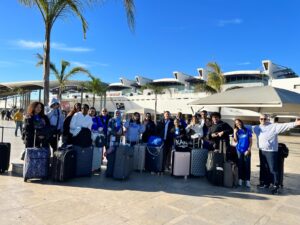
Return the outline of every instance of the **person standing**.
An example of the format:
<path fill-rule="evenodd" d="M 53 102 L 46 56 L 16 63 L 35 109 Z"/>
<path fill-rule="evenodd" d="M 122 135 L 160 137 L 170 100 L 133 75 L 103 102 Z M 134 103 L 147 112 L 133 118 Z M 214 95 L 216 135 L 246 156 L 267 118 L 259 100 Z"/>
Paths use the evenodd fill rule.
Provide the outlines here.
<path fill-rule="evenodd" d="M 260 170 L 266 170 L 265 177 L 261 178 L 262 183 L 258 186 L 268 188 L 271 183 L 273 184 L 272 190 L 272 194 L 278 194 L 279 185 L 278 164 L 278 134 L 282 133 L 290 129 L 300 125 L 300 122 L 299 118 L 296 122 L 277 124 L 279 123 L 272 123 L 268 122 L 268 116 L 263 113 L 260 117 L 260 124 L 253 127 L 253 131 L 257 137 L 257 144 L 258 148 L 261 152 L 260 163 Z"/>
<path fill-rule="evenodd" d="M 28 108 L 28 111 L 25 120 L 24 127 L 23 138 L 25 145 L 26 148 L 34 147 L 39 147 L 41 146 L 46 148 L 50 147 L 47 139 L 47 135 L 50 125 L 49 119 L 48 118 L 44 113 L 44 105 L 40 102 L 32 102 Z M 35 146 L 34 145 L 35 142 Z"/>
<path fill-rule="evenodd" d="M 126 130 L 126 142 L 132 146 L 133 146 L 139 143 L 141 134 L 142 134 L 145 132 L 145 128 L 144 124 L 141 124 L 140 118 L 140 114 L 137 112 L 136 111 L 133 115 L 133 117 L 129 120 L 125 122 L 124 126 Z"/>
<path fill-rule="evenodd" d="M 244 126 L 244 123 L 239 119 L 237 119 L 233 122 L 235 123 L 234 128 L 234 134 L 233 141 L 237 143 L 236 145 L 236 149 L 238 157 L 238 169 L 239 173 L 238 174 L 239 178 L 238 185 L 241 186 L 244 181 L 246 185 L 246 187 L 250 188 L 251 166 L 251 158 L 252 136 L 252 131 Z"/>
<path fill-rule="evenodd" d="M 69 113 L 64 121 L 63 126 L 63 143 L 64 145 L 68 145 L 72 144 L 72 135 L 70 131 L 70 124 L 73 117 L 75 113 L 80 112 L 81 110 L 81 105 L 80 103 L 76 103 L 73 108 L 71 112 Z"/>
<path fill-rule="evenodd" d="M 176 117 L 179 121 L 180 125 L 184 127 L 185 129 L 187 126 L 187 124 L 183 116 L 182 112 L 178 112 L 176 116 Z"/>
<path fill-rule="evenodd" d="M 64 116 L 60 108 L 60 103 L 57 98 L 52 98 L 50 102 L 49 101 L 50 110 L 47 114 L 48 118 L 50 122 L 50 127 L 51 137 L 50 135 L 49 143 L 54 152 L 55 151 L 58 149 L 58 144 L 59 138 L 62 132 L 63 132 Z"/>
<path fill-rule="evenodd" d="M 19 128 L 22 135 L 23 129 L 23 122 L 24 116 L 23 114 L 24 110 L 22 108 L 18 110 L 14 115 L 13 120 L 14 120 L 16 124 L 15 133 L 16 138 L 17 136 L 17 134 Z"/>
<path fill-rule="evenodd" d="M 164 151 L 163 164 L 163 168 L 166 169 L 170 170 L 171 168 L 171 154 L 173 143 L 173 136 L 172 132 L 171 132 L 174 127 L 174 123 L 172 119 L 170 117 L 170 113 L 169 111 L 165 111 L 164 114 L 164 119 L 160 121 L 157 125 L 157 130 L 158 136 L 160 136 L 164 141 Z"/>
<path fill-rule="evenodd" d="M 99 125 L 103 128 L 102 132 L 104 135 L 105 139 L 104 144 L 106 150 L 108 147 L 108 125 L 110 118 L 110 116 L 108 114 L 108 110 L 105 108 L 103 108 L 101 112 L 101 115 L 99 117 L 101 124 Z"/>
<path fill-rule="evenodd" d="M 150 136 L 154 136 L 156 131 L 156 126 L 154 122 L 151 117 L 151 114 L 150 113 L 146 113 L 146 115 L 144 121 L 145 131 L 142 135 L 142 142 L 144 143 L 148 143 L 148 140 Z"/>
<path fill-rule="evenodd" d="M 226 159 L 227 159 L 230 152 L 230 140 L 229 135 L 233 134 L 233 130 L 231 126 L 227 123 L 222 121 L 221 118 L 221 114 L 218 112 L 214 112 L 211 114 L 212 122 L 212 126 L 209 128 L 207 136 L 208 136 L 208 140 L 211 142 L 213 149 L 221 149 L 220 143 L 225 142 L 226 149 L 223 149 L 223 151 L 226 151 Z M 210 149 L 208 150 L 213 150 L 211 149 Z"/>
<path fill-rule="evenodd" d="M 117 109 L 114 114 L 114 117 L 109 120 L 108 127 L 108 147 L 106 150 L 105 155 L 107 159 L 107 164 L 106 177 L 112 177 L 114 168 L 116 153 L 116 149 L 120 142 L 121 137 L 123 133 L 123 125 L 121 116 L 121 112 Z"/>

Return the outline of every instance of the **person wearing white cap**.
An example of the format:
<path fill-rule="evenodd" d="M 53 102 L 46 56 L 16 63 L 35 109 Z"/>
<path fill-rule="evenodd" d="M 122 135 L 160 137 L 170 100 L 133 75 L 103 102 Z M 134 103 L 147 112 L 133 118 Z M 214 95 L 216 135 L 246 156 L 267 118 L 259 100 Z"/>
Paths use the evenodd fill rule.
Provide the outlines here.
<path fill-rule="evenodd" d="M 64 116 L 60 108 L 60 103 L 58 99 L 54 98 L 53 97 L 49 103 L 50 109 L 50 110 L 47 114 L 48 119 L 49 117 L 50 124 L 51 130 L 50 128 L 51 135 L 49 141 L 50 146 L 52 147 L 53 151 L 56 151 L 58 147 L 58 142 L 60 135 L 61 134 L 63 130 Z"/>

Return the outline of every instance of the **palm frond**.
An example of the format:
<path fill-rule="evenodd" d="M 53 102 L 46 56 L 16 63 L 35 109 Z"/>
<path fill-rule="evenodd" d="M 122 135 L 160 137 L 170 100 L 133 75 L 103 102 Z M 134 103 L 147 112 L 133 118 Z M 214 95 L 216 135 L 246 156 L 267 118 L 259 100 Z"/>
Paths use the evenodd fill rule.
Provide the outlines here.
<path fill-rule="evenodd" d="M 60 74 L 64 74 L 67 67 L 71 65 L 70 64 L 68 61 L 62 60 L 61 63 L 61 70 Z"/>
<path fill-rule="evenodd" d="M 69 72 L 70 73 L 68 73 L 64 76 L 68 78 L 76 74 L 81 73 L 85 74 L 89 77 L 90 77 L 92 76 L 90 72 L 86 69 L 82 67 L 76 67 L 72 68 Z"/>
<path fill-rule="evenodd" d="M 128 25 L 132 32 L 133 30 L 134 32 L 135 24 L 135 9 L 134 0 L 122 0 L 124 1 L 124 5 L 126 12 Z"/>
<path fill-rule="evenodd" d="M 210 86 L 204 83 L 200 83 L 202 84 L 197 84 L 195 87 L 195 91 L 198 92 L 204 92 L 208 93 L 213 94 L 217 93 L 217 90 Z"/>

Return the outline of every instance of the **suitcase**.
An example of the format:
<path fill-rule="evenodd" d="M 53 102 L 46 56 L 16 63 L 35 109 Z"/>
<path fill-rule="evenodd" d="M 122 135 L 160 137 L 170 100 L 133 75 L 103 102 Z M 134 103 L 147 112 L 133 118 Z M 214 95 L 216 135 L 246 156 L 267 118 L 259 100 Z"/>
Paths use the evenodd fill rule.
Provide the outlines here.
<path fill-rule="evenodd" d="M 92 167 L 92 171 L 97 171 L 95 170 L 101 169 L 102 159 L 102 154 L 103 148 L 101 147 L 97 147 L 93 146 L 93 156 Z"/>
<path fill-rule="evenodd" d="M 206 149 L 201 148 L 199 149 L 192 149 L 191 154 L 191 175 L 194 176 L 205 176 L 206 174 L 206 166 L 208 155 L 208 150 Z"/>
<path fill-rule="evenodd" d="M 11 163 L 12 167 L 12 175 L 17 176 L 18 176 L 22 177 L 23 175 L 23 171 L 24 163 L 22 162 L 23 163 L 19 162 L 21 163 L 15 162 L 13 162 Z"/>
<path fill-rule="evenodd" d="M 76 152 L 72 148 L 66 149 L 59 148 L 57 152 L 56 150 L 53 155 L 52 164 L 52 180 L 57 181 L 65 181 L 75 177 L 76 175 Z"/>
<path fill-rule="evenodd" d="M 25 182 L 29 179 L 39 178 L 40 179 L 47 179 L 48 177 L 49 167 L 50 149 L 41 147 L 42 148 L 38 148 L 34 147 L 32 148 L 26 148 L 25 151 L 25 156 L 23 172 L 23 178 Z"/>
<path fill-rule="evenodd" d="M 79 177 L 91 176 L 92 174 L 92 166 L 93 154 L 93 150 L 92 146 L 88 147 L 82 147 L 75 145 L 73 145 L 73 149 L 75 150 L 76 154 L 76 176 Z"/>
<path fill-rule="evenodd" d="M 0 145 L 0 173 L 3 173 L 8 170 L 9 166 L 10 157 L 11 145 L 10 143 L 4 143 L 3 141 L 4 131 L 4 127 L 0 127 L 2 130 L 2 137 Z"/>
<path fill-rule="evenodd" d="M 147 145 L 146 149 L 146 153 L 145 168 L 147 171 L 152 172 L 158 173 L 163 172 L 163 158 L 164 152 L 163 145 L 159 146 L 151 146 Z"/>
<path fill-rule="evenodd" d="M 129 146 L 130 145 L 122 145 L 120 144 L 116 149 L 115 163 L 114 164 L 113 178 L 118 179 L 125 179 L 129 178 L 130 175 L 133 170 L 133 162 L 134 148 Z"/>
<path fill-rule="evenodd" d="M 191 151 L 191 172 L 190 172 L 192 176 L 205 176 L 206 172 L 206 166 L 208 155 L 208 150 L 204 148 L 201 148 L 201 146 L 200 139 L 195 140 L 194 138 L 193 141 L 193 147 Z"/>
<path fill-rule="evenodd" d="M 224 163 L 224 178 L 223 182 L 225 187 L 233 187 L 238 185 L 238 168 L 236 164 L 232 162 L 228 161 Z"/>
<path fill-rule="evenodd" d="M 206 162 L 207 177 L 208 181 L 215 185 L 219 186 L 223 186 L 224 182 L 224 158 L 226 153 L 224 154 L 225 141 L 224 143 L 223 141 L 221 145 L 221 150 L 209 151 L 208 153 L 207 164 Z"/>
<path fill-rule="evenodd" d="M 146 145 L 140 144 L 138 144 L 134 146 L 134 157 L 133 162 L 134 160 L 134 166 L 133 164 L 134 170 L 136 170 L 142 172 L 145 168 L 145 161 L 146 149 Z"/>
<path fill-rule="evenodd" d="M 190 162 L 191 156 L 190 152 L 180 152 L 172 150 L 172 175 L 175 176 L 184 176 L 185 178 L 186 179 L 189 174 L 190 170 Z"/>

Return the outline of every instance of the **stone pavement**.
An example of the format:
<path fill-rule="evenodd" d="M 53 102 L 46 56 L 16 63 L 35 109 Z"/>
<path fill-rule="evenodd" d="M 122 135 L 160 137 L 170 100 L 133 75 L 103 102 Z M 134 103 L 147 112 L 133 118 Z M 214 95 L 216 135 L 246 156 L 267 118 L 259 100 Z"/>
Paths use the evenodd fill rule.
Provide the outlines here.
<path fill-rule="evenodd" d="M 255 189 L 258 181 L 258 152 L 254 148 L 252 159 L 252 186 L 250 190 L 245 188 L 227 188 L 211 186 L 204 178 L 189 178 L 185 180 L 181 178 L 175 178 L 167 175 L 161 176 L 151 175 L 147 173 L 133 173 L 128 181 L 118 181 L 107 179 L 102 175 L 95 175 L 91 178 L 80 178 L 64 183 L 55 183 L 48 181 L 37 181 L 24 183 L 22 178 L 13 176 L 9 173 L 0 176 L 0 225 L 15 224 L 33 225 L 38 224 L 69 224 L 91 225 L 96 224 L 184 224 L 240 224 L 299 224 L 300 218 L 300 169 L 299 165 L 300 155 L 300 137 L 287 137 L 281 136 L 280 140 L 288 145 L 290 149 L 290 157 L 286 160 L 285 175 L 285 186 L 280 195 L 271 195 L 268 191 Z M 11 161 L 17 159 L 24 148 L 20 137 L 14 138 L 13 122 L 0 121 L 0 125 L 12 128 L 5 129 L 5 140 L 12 143 Z"/>

